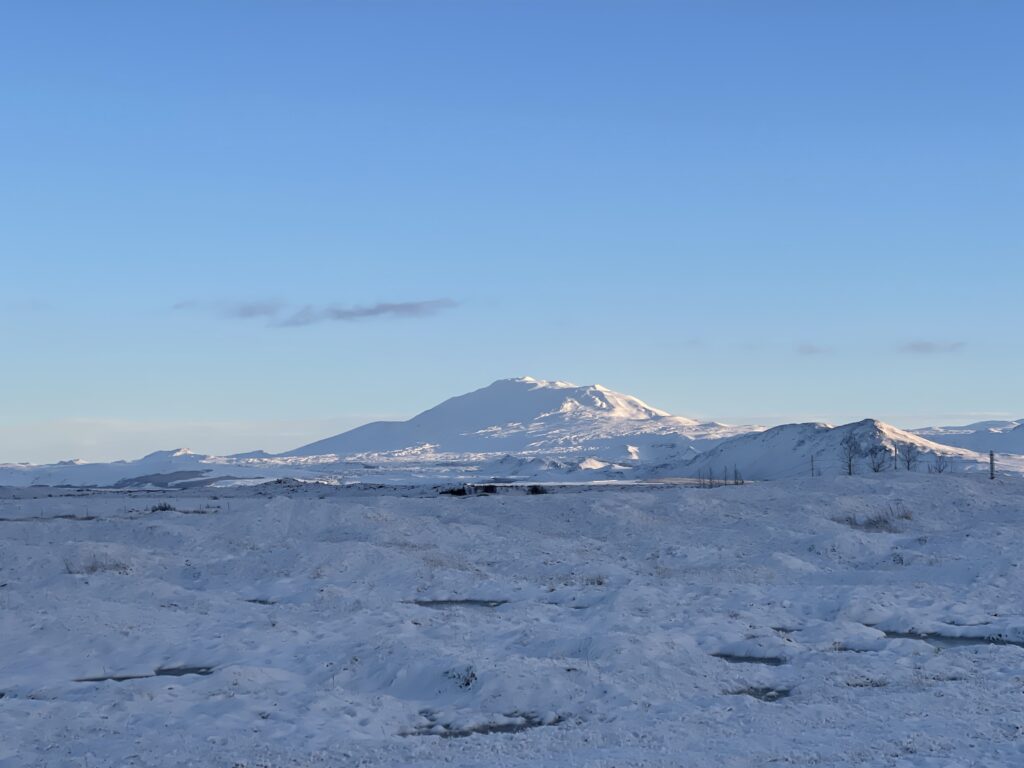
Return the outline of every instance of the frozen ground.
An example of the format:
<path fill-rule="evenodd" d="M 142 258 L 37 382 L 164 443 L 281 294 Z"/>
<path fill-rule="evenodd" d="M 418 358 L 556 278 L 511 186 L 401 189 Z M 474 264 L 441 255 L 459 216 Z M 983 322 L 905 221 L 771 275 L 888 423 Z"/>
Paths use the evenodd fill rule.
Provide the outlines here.
<path fill-rule="evenodd" d="M 433 490 L 373 490 L 281 483 L 265 487 L 143 493 L 36 488 L 0 491 L 0 765 L 6 766 L 656 766 L 1024 766 L 1024 648 L 1024 479 L 891 474 L 702 488 L 577 488 L 540 495 L 437 496 Z"/>

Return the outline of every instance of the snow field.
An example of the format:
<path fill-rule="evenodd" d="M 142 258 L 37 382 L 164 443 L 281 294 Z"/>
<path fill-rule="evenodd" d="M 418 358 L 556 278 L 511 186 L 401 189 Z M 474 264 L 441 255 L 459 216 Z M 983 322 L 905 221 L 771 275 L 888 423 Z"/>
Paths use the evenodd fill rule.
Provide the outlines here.
<path fill-rule="evenodd" d="M 1021 561 L 1024 480 L 894 475 L 821 478 L 705 489 L 640 487 L 527 496 L 413 497 L 312 485 L 153 493 L 25 489 L 0 491 L 0 766 L 172 766 L 203 765 L 742 766 L 771 764 L 861 766 L 1024 765 L 1024 648 Z"/>

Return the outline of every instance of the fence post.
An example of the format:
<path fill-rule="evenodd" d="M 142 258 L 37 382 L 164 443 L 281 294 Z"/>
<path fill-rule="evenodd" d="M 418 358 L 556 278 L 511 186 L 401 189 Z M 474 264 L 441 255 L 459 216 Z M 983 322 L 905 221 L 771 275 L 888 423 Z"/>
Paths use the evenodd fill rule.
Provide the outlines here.
<path fill-rule="evenodd" d="M 994 451 L 990 450 L 989 455 L 989 466 L 990 472 L 989 477 L 990 481 L 995 479 L 995 474 Z"/>

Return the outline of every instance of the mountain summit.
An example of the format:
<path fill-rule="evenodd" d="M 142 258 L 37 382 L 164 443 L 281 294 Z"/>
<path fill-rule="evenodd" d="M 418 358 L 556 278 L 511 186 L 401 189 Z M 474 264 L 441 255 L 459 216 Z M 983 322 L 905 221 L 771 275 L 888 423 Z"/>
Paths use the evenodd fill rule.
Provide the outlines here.
<path fill-rule="evenodd" d="M 428 451 L 432 453 L 491 453 L 577 450 L 592 444 L 606 444 L 634 436 L 675 435 L 687 440 L 724 428 L 716 424 L 703 424 L 693 419 L 675 416 L 647 404 L 635 397 L 616 392 L 599 385 L 579 386 L 571 383 L 524 377 L 498 380 L 486 387 L 448 400 L 404 422 L 375 422 L 301 447 L 282 456 L 345 455 L 407 451 Z"/>

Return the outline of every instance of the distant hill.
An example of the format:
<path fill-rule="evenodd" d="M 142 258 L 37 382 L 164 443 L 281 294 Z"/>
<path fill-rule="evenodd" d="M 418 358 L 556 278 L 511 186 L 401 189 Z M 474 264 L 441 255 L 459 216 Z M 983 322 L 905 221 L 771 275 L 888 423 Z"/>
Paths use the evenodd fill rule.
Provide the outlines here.
<path fill-rule="evenodd" d="M 916 434 L 937 443 L 985 453 L 992 451 L 999 453 L 1024 454 L 1024 419 L 1005 421 L 987 421 L 961 426 L 930 427 L 912 431 Z"/>
<path fill-rule="evenodd" d="M 847 470 L 843 448 L 845 440 L 850 439 L 854 447 L 855 473 L 872 473 L 872 450 L 884 450 L 889 457 L 894 447 L 904 456 L 908 447 L 919 455 L 915 471 L 927 471 L 939 456 L 953 469 L 978 466 L 982 457 L 973 452 L 932 442 L 914 434 L 873 419 L 864 420 L 840 426 L 817 423 L 789 424 L 725 440 L 681 466 L 666 465 L 657 469 L 662 472 L 677 473 L 687 477 L 711 474 L 718 477 L 724 472 L 731 478 L 734 467 L 747 480 L 768 480 L 810 475 L 813 456 L 815 472 L 825 475 L 845 474 Z M 892 471 L 894 462 L 887 457 L 881 471 Z M 905 466 L 897 460 L 898 471 L 906 471 Z"/>

